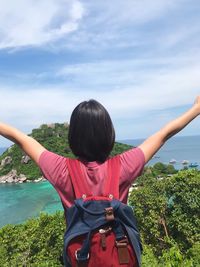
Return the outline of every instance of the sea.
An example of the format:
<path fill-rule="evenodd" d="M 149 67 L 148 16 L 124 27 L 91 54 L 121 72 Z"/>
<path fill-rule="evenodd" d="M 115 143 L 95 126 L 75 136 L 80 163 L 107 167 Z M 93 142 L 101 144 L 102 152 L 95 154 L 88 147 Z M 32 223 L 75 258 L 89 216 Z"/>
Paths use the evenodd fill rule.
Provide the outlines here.
<path fill-rule="evenodd" d="M 7 224 L 15 224 L 22 223 L 28 219 L 39 216 L 41 212 L 52 214 L 59 210 L 63 210 L 59 197 L 54 189 L 48 181 L 34 183 L 12 184 L 0 184 L 0 227 L 1 227 Z M 181 136 L 177 137 L 174 137 L 169 140 L 165 144 L 148 163 L 149 165 L 153 165 L 157 162 L 162 162 L 168 165 L 171 160 L 173 160 L 175 169 L 182 169 L 183 167 L 182 161 L 185 160 L 189 161 L 189 163 L 196 163 L 200 165 L 200 136 Z M 137 139 L 133 140 L 120 140 L 120 142 L 131 145 L 136 146 L 140 145 L 144 140 L 142 139 Z M 0 154 L 7 149 L 5 148 L 0 148 Z"/>

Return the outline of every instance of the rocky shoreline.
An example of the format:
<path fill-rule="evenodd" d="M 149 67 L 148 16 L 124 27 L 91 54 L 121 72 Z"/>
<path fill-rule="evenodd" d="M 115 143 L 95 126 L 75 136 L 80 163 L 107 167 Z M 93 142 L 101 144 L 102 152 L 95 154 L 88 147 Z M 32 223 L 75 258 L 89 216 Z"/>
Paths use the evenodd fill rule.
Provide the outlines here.
<path fill-rule="evenodd" d="M 16 170 L 11 170 L 9 173 L 3 176 L 0 176 L 0 184 L 11 183 L 16 183 L 14 184 L 18 183 L 33 182 L 38 182 L 45 181 L 47 180 L 43 177 L 37 178 L 39 179 L 30 180 L 23 174 L 18 175 Z"/>
<path fill-rule="evenodd" d="M 5 175 L 1 176 L 0 177 L 0 184 L 11 183 L 17 183 L 34 182 L 38 182 L 46 180 L 44 177 L 42 177 L 32 180 L 30 180 L 23 174 L 18 175 L 16 170 L 14 169 L 13 168 L 10 172 Z M 5 166 L 11 164 L 13 159 L 12 158 L 11 156 L 7 156 L 2 160 L 0 165 L 0 169 L 4 168 Z M 26 164 L 31 160 L 29 156 L 25 155 L 23 155 L 21 159 L 21 163 L 24 164 Z"/>

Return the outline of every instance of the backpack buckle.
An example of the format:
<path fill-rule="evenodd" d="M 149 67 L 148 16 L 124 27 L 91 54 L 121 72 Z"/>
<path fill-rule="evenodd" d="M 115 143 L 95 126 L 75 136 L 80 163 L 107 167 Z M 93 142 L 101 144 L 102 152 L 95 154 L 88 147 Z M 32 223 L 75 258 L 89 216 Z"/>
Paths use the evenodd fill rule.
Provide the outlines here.
<path fill-rule="evenodd" d="M 109 221 L 113 221 L 114 219 L 114 214 L 113 207 L 107 207 L 109 208 L 105 208 L 105 212 L 106 220 Z"/>
<path fill-rule="evenodd" d="M 99 229 L 99 233 L 101 238 L 101 245 L 102 249 L 106 249 L 106 236 L 112 229 L 113 228 L 109 227 L 104 229 L 102 228 L 103 229 Z"/>
<path fill-rule="evenodd" d="M 124 238 L 120 240 L 116 240 L 116 246 L 118 250 L 118 255 L 120 265 L 121 264 L 128 264 L 129 262 L 129 258 L 128 243 L 129 243 L 127 237 L 125 236 Z"/>
<path fill-rule="evenodd" d="M 79 253 L 81 249 L 79 249 L 75 251 L 75 257 L 77 261 L 85 261 L 89 259 L 89 252 L 86 257 L 84 254 L 82 257 Z"/>

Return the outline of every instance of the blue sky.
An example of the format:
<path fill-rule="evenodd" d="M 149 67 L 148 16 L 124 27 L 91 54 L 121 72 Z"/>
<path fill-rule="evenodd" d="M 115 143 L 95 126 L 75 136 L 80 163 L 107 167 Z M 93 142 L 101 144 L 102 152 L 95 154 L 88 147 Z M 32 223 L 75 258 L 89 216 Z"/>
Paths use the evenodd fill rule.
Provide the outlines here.
<path fill-rule="evenodd" d="M 104 105 L 110 113 L 117 133 L 117 139 L 131 139 L 147 137 L 156 131 L 166 123 L 188 109 L 193 103 L 195 98 L 200 92 L 200 1 L 196 0 L 111 0 L 107 1 L 87 0 L 44 0 L 40 1 L 28 0 L 5 1 L 0 0 L 0 94 L 1 100 L 0 111 L 0 120 L 11 124 L 27 133 L 42 123 L 59 122 L 69 121 L 70 115 L 73 109 L 79 102 L 92 98 L 96 99 Z M 198 118 L 182 131 L 181 135 L 194 135 L 199 134 L 200 119 Z M 0 146 L 4 146 L 9 144 L 5 139 L 0 138 Z"/>

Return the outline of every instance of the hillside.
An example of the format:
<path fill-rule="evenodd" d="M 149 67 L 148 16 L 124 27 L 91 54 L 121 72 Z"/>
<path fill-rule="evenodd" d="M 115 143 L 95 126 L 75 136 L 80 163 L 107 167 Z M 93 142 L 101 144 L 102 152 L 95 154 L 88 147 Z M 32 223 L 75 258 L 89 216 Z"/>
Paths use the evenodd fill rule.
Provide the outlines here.
<path fill-rule="evenodd" d="M 143 244 L 142 267 L 195 267 L 200 266 L 200 250 L 199 233 L 200 225 L 199 210 L 200 196 L 199 192 L 200 180 L 200 172 L 197 170 L 188 170 L 180 171 L 173 175 L 164 179 L 157 179 L 157 173 L 164 175 L 157 167 L 149 167 L 141 177 L 142 184 L 140 183 L 138 187 L 133 189 L 129 198 L 129 203 L 134 209 Z M 24 223 L 19 225 L 7 225 L 0 229 L 0 266 L 8 267 L 13 266 L 25 267 L 32 266 L 47 266 L 62 267 L 63 237 L 66 225 L 65 225 L 63 212 L 58 212 L 53 215 L 41 214 L 39 218 L 31 219 Z"/>
<path fill-rule="evenodd" d="M 58 154 L 68 157 L 74 157 L 69 147 L 67 136 L 68 136 L 69 123 L 53 123 L 51 124 L 42 124 L 38 129 L 33 129 L 30 135 L 43 145 L 47 149 Z M 0 157 L 1 166 L 0 167 L 0 177 L 6 175 L 13 170 L 14 174 L 21 175 L 22 179 L 24 174 L 27 179 L 36 179 L 42 176 L 41 172 L 34 162 L 27 156 L 23 152 L 17 145 L 13 145 L 5 151 Z M 111 155 L 115 155 L 120 153 L 131 148 L 131 146 L 119 143 L 115 143 L 113 150 Z"/>

